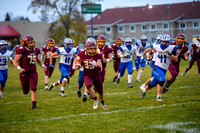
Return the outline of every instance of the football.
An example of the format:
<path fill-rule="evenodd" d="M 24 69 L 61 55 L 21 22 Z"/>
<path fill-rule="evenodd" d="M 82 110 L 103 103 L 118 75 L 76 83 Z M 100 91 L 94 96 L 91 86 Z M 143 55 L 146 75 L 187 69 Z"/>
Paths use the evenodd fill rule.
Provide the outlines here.
<path fill-rule="evenodd" d="M 79 60 L 76 59 L 74 64 L 73 69 L 76 70 L 80 69 L 82 66 L 82 62 L 83 61 Z"/>

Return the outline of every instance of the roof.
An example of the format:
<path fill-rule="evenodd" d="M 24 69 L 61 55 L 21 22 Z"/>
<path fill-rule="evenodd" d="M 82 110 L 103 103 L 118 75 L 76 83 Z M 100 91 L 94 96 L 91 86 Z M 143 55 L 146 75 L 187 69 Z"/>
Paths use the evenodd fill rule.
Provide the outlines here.
<path fill-rule="evenodd" d="M 20 33 L 15 30 L 14 28 L 9 25 L 0 25 L 0 36 L 3 37 L 16 37 L 20 36 Z"/>
<path fill-rule="evenodd" d="M 189 2 L 185 3 L 168 4 L 162 5 L 153 5 L 153 7 L 154 8 L 150 9 L 146 6 L 135 7 L 119 8 L 107 9 L 100 14 L 94 17 L 93 20 L 93 25 L 103 25 L 107 24 L 112 25 L 112 24 L 137 23 L 143 22 L 162 21 L 168 21 L 168 8 L 170 5 L 170 19 L 171 21 L 176 20 L 180 18 L 183 16 L 182 20 L 191 19 L 200 19 L 199 8 L 200 10 L 200 2 Z M 87 26 L 91 24 L 90 20 L 86 22 Z"/>

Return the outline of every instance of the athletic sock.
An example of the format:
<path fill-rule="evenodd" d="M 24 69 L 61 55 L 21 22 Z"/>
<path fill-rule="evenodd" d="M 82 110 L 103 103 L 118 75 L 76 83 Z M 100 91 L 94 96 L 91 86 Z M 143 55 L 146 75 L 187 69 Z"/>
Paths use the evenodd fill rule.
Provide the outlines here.
<path fill-rule="evenodd" d="M 128 83 L 131 83 L 132 81 L 132 75 L 128 74 Z"/>
<path fill-rule="evenodd" d="M 143 70 L 140 70 L 138 74 L 137 79 L 139 80 L 143 72 Z"/>

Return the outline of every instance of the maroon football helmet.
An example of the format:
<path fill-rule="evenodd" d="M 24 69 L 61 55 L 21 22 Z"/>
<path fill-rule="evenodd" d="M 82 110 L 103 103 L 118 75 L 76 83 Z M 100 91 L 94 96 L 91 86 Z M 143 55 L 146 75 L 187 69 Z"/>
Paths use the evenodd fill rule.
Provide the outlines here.
<path fill-rule="evenodd" d="M 25 36 L 23 39 L 24 43 L 24 47 L 25 46 L 30 49 L 34 49 L 32 48 L 36 47 L 36 42 L 32 36 L 30 35 Z"/>
<path fill-rule="evenodd" d="M 97 54 L 97 46 L 96 42 L 94 38 L 88 38 L 85 45 L 87 53 L 89 56 L 93 56 Z"/>
<path fill-rule="evenodd" d="M 99 48 L 102 48 L 106 45 L 107 39 L 104 35 L 99 35 L 97 38 L 97 43 Z"/>
<path fill-rule="evenodd" d="M 181 33 L 179 33 L 176 38 L 176 43 L 179 45 L 181 45 L 185 43 L 186 38 L 185 34 Z"/>
<path fill-rule="evenodd" d="M 55 43 L 54 39 L 50 38 L 47 40 L 47 45 L 50 49 L 51 48 L 55 47 Z"/>
<path fill-rule="evenodd" d="M 121 37 L 117 37 L 115 41 L 115 43 L 119 46 L 123 45 L 122 44 L 122 38 Z"/>

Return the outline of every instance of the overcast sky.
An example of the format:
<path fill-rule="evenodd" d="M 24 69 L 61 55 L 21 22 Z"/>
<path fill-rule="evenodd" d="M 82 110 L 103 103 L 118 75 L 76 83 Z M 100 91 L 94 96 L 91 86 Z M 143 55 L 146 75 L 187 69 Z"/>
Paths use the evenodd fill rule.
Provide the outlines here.
<path fill-rule="evenodd" d="M 0 21 L 4 21 L 5 19 L 5 15 L 7 12 L 12 13 L 11 17 L 13 18 L 19 16 L 27 17 L 33 22 L 40 21 L 39 14 L 33 14 L 31 9 L 28 12 L 27 8 L 31 1 L 32 0 L 0 0 Z M 162 4 L 179 3 L 187 2 L 191 2 L 194 0 L 104 0 L 96 4 L 102 4 L 102 11 L 106 10 L 104 9 L 119 7 L 129 7 L 144 6 L 148 3 L 154 5 Z M 91 18 L 87 16 L 89 15 L 85 15 L 87 20 L 89 18 Z"/>

